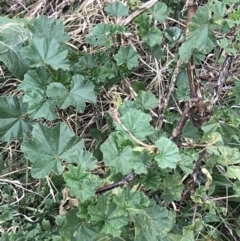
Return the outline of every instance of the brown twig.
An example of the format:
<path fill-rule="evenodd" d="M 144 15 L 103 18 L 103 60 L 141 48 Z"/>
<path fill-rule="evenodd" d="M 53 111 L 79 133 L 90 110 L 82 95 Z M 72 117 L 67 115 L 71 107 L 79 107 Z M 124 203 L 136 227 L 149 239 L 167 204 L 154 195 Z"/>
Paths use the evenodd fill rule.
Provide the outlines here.
<path fill-rule="evenodd" d="M 181 116 L 181 118 L 179 122 L 178 123 L 178 124 L 175 129 L 174 129 L 170 138 L 171 140 L 177 137 L 182 131 L 185 125 L 187 120 L 188 120 L 190 111 L 191 110 L 191 106 L 189 102 L 188 103 L 187 102 L 184 110 Z"/>
<path fill-rule="evenodd" d="M 121 25 L 125 26 L 129 24 L 131 22 L 138 16 L 143 12 L 151 7 L 157 2 L 159 1 L 157 0 L 151 0 L 145 3 L 141 6 L 140 5 L 139 9 L 134 12 L 125 19 L 122 20 L 120 24 Z"/>
<path fill-rule="evenodd" d="M 134 172 L 130 174 L 125 177 L 119 181 L 112 184 L 107 185 L 102 187 L 98 189 L 97 189 L 95 193 L 97 194 L 101 194 L 105 192 L 113 189 L 120 186 L 126 185 L 136 177 L 138 175 Z"/>

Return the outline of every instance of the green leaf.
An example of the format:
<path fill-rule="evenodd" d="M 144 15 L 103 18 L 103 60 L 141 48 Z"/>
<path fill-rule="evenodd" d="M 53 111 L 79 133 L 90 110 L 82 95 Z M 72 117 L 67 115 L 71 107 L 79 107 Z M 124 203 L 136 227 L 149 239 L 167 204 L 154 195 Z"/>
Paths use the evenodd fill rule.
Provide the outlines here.
<path fill-rule="evenodd" d="M 184 189 L 184 184 L 183 186 L 181 179 L 183 178 L 177 173 L 179 172 L 176 172 L 172 175 L 166 174 L 166 175 L 163 179 L 163 180 L 161 184 L 161 189 L 163 189 L 162 197 L 165 202 L 170 203 L 174 201 L 180 201 L 182 197 L 182 193 Z"/>
<path fill-rule="evenodd" d="M 190 175 L 189 174 L 193 173 L 194 167 L 194 161 L 196 161 L 197 160 L 199 156 L 198 153 L 193 150 L 184 150 L 181 154 L 181 160 L 178 164 L 181 169 L 183 170 L 186 175 Z"/>
<path fill-rule="evenodd" d="M 183 85 L 179 86 L 176 90 L 176 98 L 180 101 L 184 101 L 184 102 L 189 100 L 190 99 L 189 94 L 190 96 L 190 90 L 189 86 L 186 86 Z"/>
<path fill-rule="evenodd" d="M 90 81 L 86 79 L 81 75 L 74 75 L 72 78 L 71 89 L 69 90 L 64 86 L 60 83 L 52 83 L 48 86 L 47 93 L 48 96 L 54 99 L 56 106 L 57 104 L 60 108 L 65 109 L 70 106 L 74 106 L 77 110 L 77 111 L 81 113 L 85 110 L 86 102 L 96 103 L 96 96 L 94 92 L 94 85 Z"/>
<path fill-rule="evenodd" d="M 145 174 L 147 173 L 147 169 L 148 167 L 151 163 L 152 159 L 151 155 L 147 152 L 145 151 L 141 152 L 137 151 L 133 151 L 132 156 L 132 157 L 129 163 L 130 165 L 134 169 L 135 173 L 140 174 L 144 173 Z"/>
<path fill-rule="evenodd" d="M 181 59 L 186 62 L 188 61 L 194 49 L 198 49 L 197 50 L 206 54 L 210 52 L 216 45 L 216 39 L 214 33 L 215 28 L 216 30 L 216 25 L 210 22 L 210 18 L 211 14 L 210 13 L 209 7 L 207 4 L 203 6 L 200 6 L 197 10 L 190 23 L 189 24 L 189 30 L 190 32 L 182 46 L 180 47 L 179 52 Z"/>
<path fill-rule="evenodd" d="M 79 58 L 79 61 L 78 65 L 79 65 L 81 69 L 86 70 L 86 69 L 90 69 L 94 68 L 98 66 L 97 59 L 96 57 L 91 54 L 88 53 L 83 56 Z"/>
<path fill-rule="evenodd" d="M 91 218 L 92 221 L 96 221 L 100 224 L 101 232 L 112 235 L 114 237 L 120 237 L 121 233 L 121 228 L 127 224 L 129 220 L 128 218 L 121 215 L 117 213 L 117 205 L 113 202 L 109 203 L 106 196 L 102 195 L 98 200 L 96 206 L 90 205 L 88 208 L 88 213 L 90 214 Z"/>
<path fill-rule="evenodd" d="M 226 166 L 234 164 L 236 164 L 240 163 L 240 152 L 237 148 L 233 148 L 226 146 L 219 146 L 218 150 L 219 150 L 220 154 L 221 153 L 218 159 L 218 163 L 220 163 L 222 165 Z"/>
<path fill-rule="evenodd" d="M 138 29 L 138 30 L 140 33 L 141 34 L 148 32 L 149 32 L 149 31 L 151 24 L 152 20 L 150 18 L 146 13 L 147 12 L 144 12 L 135 19 L 134 20 L 133 22 L 137 25 Z"/>
<path fill-rule="evenodd" d="M 101 182 L 97 177 L 86 172 L 84 167 L 80 164 L 76 167 L 72 165 L 68 165 L 69 170 L 68 172 L 63 174 L 64 180 L 66 181 L 67 185 L 70 189 L 71 195 L 76 197 L 80 199 L 81 202 L 83 202 L 90 198 L 95 196 L 95 190 L 101 183 Z"/>
<path fill-rule="evenodd" d="M 151 47 L 153 47 L 153 46 L 161 44 L 163 36 L 163 33 L 157 28 L 154 27 L 150 29 L 148 30 L 150 31 L 142 33 L 141 36 L 144 41 Z"/>
<path fill-rule="evenodd" d="M 141 213 L 145 213 L 145 210 L 146 208 L 149 204 L 149 200 L 147 196 L 140 192 L 132 191 L 131 189 L 127 188 L 123 188 L 123 189 L 120 195 L 118 195 L 114 196 L 113 200 L 117 205 L 117 213 L 120 215 L 126 216 L 130 216 Z"/>
<path fill-rule="evenodd" d="M 126 113 L 132 110 L 133 109 L 142 110 L 142 107 L 140 103 L 135 101 L 134 101 L 127 100 L 123 102 L 120 106 L 118 110 L 121 116 L 122 116 Z"/>
<path fill-rule="evenodd" d="M 128 174 L 131 172 L 132 168 L 129 163 L 132 153 L 132 149 L 130 146 L 126 146 L 122 151 L 118 149 L 114 141 L 114 139 L 112 135 L 110 135 L 108 139 L 102 144 L 100 148 L 103 154 L 103 157 L 105 164 L 115 169 L 117 173 L 118 172 L 119 172 L 123 174 Z"/>
<path fill-rule="evenodd" d="M 45 91 L 47 90 L 47 85 L 53 81 L 51 76 L 44 66 L 33 70 L 30 70 L 25 74 L 24 79 L 18 86 L 18 90 L 31 91 L 34 89 L 41 89 Z"/>
<path fill-rule="evenodd" d="M 150 122 L 152 119 L 150 115 L 145 113 L 141 111 L 136 109 L 131 109 L 133 110 L 129 111 L 123 115 L 120 119 L 122 124 L 126 127 L 131 134 L 139 140 L 144 141 L 142 140 L 146 140 L 146 136 L 149 135 L 153 134 L 154 130 L 154 129 L 150 124 Z M 116 130 L 120 130 L 125 132 L 121 125 L 117 125 L 116 128 Z"/>
<path fill-rule="evenodd" d="M 227 174 L 226 172 L 227 177 L 235 179 L 237 178 L 240 182 L 240 167 L 238 166 L 228 166 L 227 169 Z"/>
<path fill-rule="evenodd" d="M 46 16 L 39 16 L 39 17 L 33 20 L 33 25 L 30 25 L 29 28 L 33 35 L 39 38 L 46 38 L 55 39 L 59 44 L 62 43 L 66 42 L 71 39 L 70 38 L 69 36 L 64 30 L 63 22 L 61 20 L 57 19 L 51 19 Z"/>
<path fill-rule="evenodd" d="M 149 110 L 147 109 L 152 109 L 157 107 L 159 102 L 158 100 L 152 92 L 139 91 L 138 95 L 137 96 L 136 101 L 140 103 L 143 107 L 144 109 Z"/>
<path fill-rule="evenodd" d="M 177 145 L 167 138 L 163 137 L 160 137 L 159 140 L 156 141 L 155 144 L 159 150 L 160 153 L 156 155 L 154 159 L 156 160 L 159 166 L 159 167 L 163 169 L 168 167 L 171 168 L 175 168 L 177 163 L 177 162 L 181 160 L 181 157 L 179 153 L 179 149 L 178 149 Z"/>
<path fill-rule="evenodd" d="M 144 82 L 138 81 L 131 81 L 131 86 L 137 94 L 142 90 L 143 91 L 147 90 L 146 89 L 144 84 L 142 83 Z"/>
<path fill-rule="evenodd" d="M 86 41 L 86 43 L 90 44 L 92 46 L 104 46 L 108 41 L 108 37 L 110 33 L 110 28 L 108 24 L 107 24 L 102 23 L 98 24 L 94 27 L 91 30 L 91 35 L 87 36 Z"/>
<path fill-rule="evenodd" d="M 164 51 L 166 51 L 160 46 L 162 45 L 157 44 L 153 46 L 150 46 L 146 44 L 148 46 L 146 46 L 149 53 L 154 57 L 159 60 L 163 60 L 165 59 L 165 55 Z"/>
<path fill-rule="evenodd" d="M 128 16 L 128 7 L 123 4 L 123 3 L 117 1 L 109 4 L 104 8 L 105 12 L 109 14 L 110 15 L 116 15 L 117 17 L 121 17 Z"/>
<path fill-rule="evenodd" d="M 216 0 L 214 4 L 211 5 L 211 8 L 214 14 L 213 16 L 214 22 L 219 24 L 223 24 L 224 19 L 223 18 L 224 14 L 225 15 L 226 8 L 226 4 L 217 0 Z"/>
<path fill-rule="evenodd" d="M 183 228 L 183 238 L 179 241 L 192 241 L 196 240 L 194 238 L 194 234 L 195 232 L 198 236 L 198 234 L 201 233 L 202 229 L 203 229 L 204 225 L 203 226 L 204 222 L 202 220 L 196 219 L 193 225 L 190 225 Z"/>
<path fill-rule="evenodd" d="M 235 98 L 236 104 L 240 104 L 240 83 L 238 82 L 236 82 L 236 83 L 232 90 L 232 94 Z"/>
<path fill-rule="evenodd" d="M 39 88 L 35 88 L 35 89 L 28 91 L 26 91 L 23 100 L 25 103 L 28 103 L 28 108 L 27 112 L 32 119 L 44 118 L 48 120 L 54 120 L 58 117 L 57 116 L 55 112 L 55 104 L 53 100 L 48 98 L 46 92 Z"/>
<path fill-rule="evenodd" d="M 133 68 L 138 66 L 138 57 L 139 57 L 138 53 L 134 50 L 132 46 L 128 46 L 126 47 L 121 47 L 118 52 L 114 57 L 114 58 L 116 61 L 118 66 L 120 66 L 124 64 L 126 64 L 129 70 L 133 69 Z"/>
<path fill-rule="evenodd" d="M 183 136 L 187 138 L 197 139 L 201 137 L 201 136 L 198 130 L 192 123 L 193 122 L 188 121 L 184 127 L 182 133 Z"/>
<path fill-rule="evenodd" d="M 220 127 L 219 121 L 215 118 L 213 117 L 206 123 L 204 123 L 202 127 L 201 127 L 204 132 L 204 133 L 207 137 L 208 134 L 209 136 L 215 132 L 217 131 L 218 127 Z"/>
<path fill-rule="evenodd" d="M 188 227 L 184 227 L 183 230 L 183 236 L 180 241 L 194 241 L 194 234 L 193 230 L 189 229 Z"/>
<path fill-rule="evenodd" d="M 69 68 L 70 64 L 69 60 L 67 59 L 68 51 L 63 45 L 58 44 L 58 42 L 53 38 L 41 38 L 34 36 L 32 40 L 30 40 L 30 45 L 26 47 L 21 50 L 21 53 L 24 57 L 29 59 L 29 66 L 31 67 L 50 66 L 55 70 L 61 69 L 66 70 Z"/>
<path fill-rule="evenodd" d="M 235 190 L 235 195 L 238 197 L 240 197 L 240 182 L 239 181 L 235 181 L 237 182 L 234 182 L 233 187 L 234 192 Z"/>
<path fill-rule="evenodd" d="M 142 182 L 145 186 L 146 190 L 152 189 L 154 192 L 154 190 L 158 190 L 162 180 L 160 170 L 159 170 L 157 166 L 157 168 L 153 166 L 147 173 L 144 177 L 143 176 Z"/>
<path fill-rule="evenodd" d="M 14 138 L 18 138 L 21 142 L 24 134 L 28 134 L 31 132 L 32 128 L 32 124 L 33 122 L 28 120 L 26 115 L 27 109 L 27 104 L 23 103 L 22 98 L 17 98 L 16 96 L 12 97 L 8 96 L 9 97 L 0 97 L 0 140 L 6 142 L 10 142 Z"/>
<path fill-rule="evenodd" d="M 74 153 L 75 154 L 69 156 L 69 163 L 73 163 L 80 164 L 84 167 L 89 170 L 94 170 L 95 166 L 97 162 L 96 158 L 95 158 L 91 152 L 86 151 L 82 150 L 78 150 L 78 151 Z"/>
<path fill-rule="evenodd" d="M 8 69 L 11 72 L 17 77 L 21 79 L 22 79 L 24 75 L 27 71 L 29 67 L 27 62 L 22 56 L 20 52 L 20 49 L 21 51 L 23 45 L 27 38 L 28 32 L 25 28 L 25 22 L 20 19 L 14 20 L 8 19 L 10 18 L 0 16 L 0 27 L 1 31 L 0 40 L 0 61 L 4 63 L 4 64 Z"/>
<path fill-rule="evenodd" d="M 162 240 L 168 233 L 172 229 L 175 222 L 175 215 L 174 213 L 169 211 L 164 207 L 160 207 L 159 205 L 153 204 L 147 209 L 147 211 L 146 215 L 139 215 L 135 217 L 134 216 L 135 228 L 135 241 L 139 241 L 146 240 L 151 241 Z"/>
<path fill-rule="evenodd" d="M 48 71 L 47 71 L 45 67 L 40 67 L 34 70 L 30 70 L 25 74 L 24 79 L 20 85 L 18 87 L 19 90 L 24 90 L 25 94 L 23 98 L 23 102 L 28 103 L 28 113 L 31 118 L 36 119 L 40 118 L 44 118 L 48 120 L 54 120 L 58 117 L 57 116 L 55 112 L 55 106 L 54 102 L 50 99 L 48 97 L 46 93 L 47 87 L 49 83 L 53 82 L 52 78 Z"/>
<path fill-rule="evenodd" d="M 81 219 L 77 217 L 76 212 L 77 214 L 77 209 L 72 209 L 74 210 L 70 210 L 66 215 L 66 220 L 63 227 L 61 228 L 60 233 L 62 237 L 68 238 L 65 240 L 78 241 L 78 240 L 85 241 L 93 241 L 96 236 L 97 236 L 98 232 L 97 227 L 92 227 L 92 225 L 88 224 L 87 224 Z"/>
<path fill-rule="evenodd" d="M 152 14 L 154 19 L 161 23 L 161 22 L 165 21 L 165 20 L 168 16 L 168 9 L 166 4 L 161 2 L 158 2 L 152 6 L 149 10 L 150 14 Z"/>
<path fill-rule="evenodd" d="M 4 212 L 0 214 L 0 217 L 1 223 L 5 221 L 5 222 L 8 221 L 12 220 L 13 218 L 13 214 L 10 208 L 9 210 L 2 211 Z"/>
<path fill-rule="evenodd" d="M 62 123 L 58 123 L 55 127 L 49 129 L 46 125 L 40 124 L 35 124 L 32 133 L 33 141 L 26 141 L 22 144 L 21 149 L 24 153 L 26 158 L 32 162 L 32 176 L 36 178 L 42 178 L 47 176 L 52 171 L 58 174 L 61 174 L 63 170 L 61 163 L 64 159 L 67 163 L 69 160 L 69 156 L 73 153 L 78 150 L 82 150 L 84 143 L 82 139 L 72 134 L 71 130 L 66 125 Z"/>

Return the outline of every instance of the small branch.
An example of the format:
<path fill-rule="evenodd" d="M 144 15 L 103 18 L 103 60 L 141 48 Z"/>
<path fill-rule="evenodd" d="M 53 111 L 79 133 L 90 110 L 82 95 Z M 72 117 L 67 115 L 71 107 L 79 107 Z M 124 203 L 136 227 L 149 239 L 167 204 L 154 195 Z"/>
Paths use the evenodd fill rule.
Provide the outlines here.
<path fill-rule="evenodd" d="M 134 12 L 125 19 L 122 20 L 120 24 L 121 25 L 125 26 L 129 24 L 129 23 L 133 21 L 133 19 L 134 19 L 141 14 L 141 13 L 150 8 L 157 2 L 159 1 L 157 0 L 151 0 L 145 3 L 141 6 L 140 5 L 139 9 Z"/>
<path fill-rule="evenodd" d="M 220 90 L 221 90 L 221 88 L 226 81 L 229 75 L 229 69 L 230 69 L 233 58 L 233 55 L 228 54 L 226 57 L 220 72 L 219 77 L 217 83 L 217 84 L 214 89 L 214 94 L 212 100 L 212 104 L 215 104 L 217 102 Z"/>
<path fill-rule="evenodd" d="M 161 118 L 160 122 L 158 126 L 158 129 L 162 129 L 161 128 L 163 121 L 163 111 L 166 109 L 171 95 L 174 90 L 174 85 L 175 85 L 178 74 L 179 74 L 182 63 L 182 60 L 179 58 L 176 66 L 172 75 L 169 88 L 166 95 L 162 100 L 162 102 L 159 108 L 160 118 Z"/>
<path fill-rule="evenodd" d="M 96 190 L 96 194 L 101 194 L 105 192 L 113 189 L 120 186 L 126 185 L 136 177 L 138 175 L 134 172 L 130 174 L 125 177 L 121 180 L 112 184 L 107 185 Z"/>
<path fill-rule="evenodd" d="M 185 125 L 187 120 L 188 120 L 190 114 L 191 106 L 189 102 L 188 103 L 187 102 L 184 110 L 181 116 L 180 122 L 179 120 L 177 127 L 173 130 L 171 137 L 170 138 L 170 140 L 171 140 L 175 138 L 179 135 L 180 135 Z"/>

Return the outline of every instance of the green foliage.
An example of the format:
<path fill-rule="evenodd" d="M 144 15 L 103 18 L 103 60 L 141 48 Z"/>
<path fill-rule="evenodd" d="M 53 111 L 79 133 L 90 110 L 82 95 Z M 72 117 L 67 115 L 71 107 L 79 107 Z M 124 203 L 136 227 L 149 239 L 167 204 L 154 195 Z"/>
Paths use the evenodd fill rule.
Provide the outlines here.
<path fill-rule="evenodd" d="M 29 120 L 28 119 L 26 115 L 27 105 L 26 103 L 23 103 L 22 98 L 13 97 L 7 96 L 9 97 L 0 97 L 0 137 L 2 141 L 10 142 L 13 138 L 17 138 L 20 140 L 22 140 L 24 134 L 30 133 L 31 131 L 33 122 Z"/>
<path fill-rule="evenodd" d="M 0 61 L 4 63 L 11 72 L 19 78 L 22 78 L 23 76 L 26 72 L 28 68 L 28 64 L 27 60 L 24 59 L 20 52 L 27 37 L 29 33 L 27 29 L 23 26 L 28 22 L 25 20 L 20 19 L 16 20 L 11 20 L 6 17 L 1 16 L 0 19 L 0 29 L 1 33 L 0 38 L 0 50 L 1 54 L 0 57 Z"/>
<path fill-rule="evenodd" d="M 187 26 L 189 31 L 184 40 L 184 30 L 180 25 L 176 26 L 178 19 L 168 28 L 165 23 L 179 14 L 183 1 L 168 1 L 158 2 L 135 18 L 131 30 L 135 28 L 137 37 L 141 40 L 142 46 L 137 50 L 122 37 L 130 33 L 130 29 L 119 24 L 121 18 L 129 16 L 129 11 L 140 5 L 142 1 L 128 1 L 128 5 L 118 2 L 107 4 L 103 9 L 110 17 L 113 23 L 100 23 L 93 27 L 86 39 L 86 43 L 98 50 L 88 53 L 76 51 L 65 43 L 71 39 L 65 31 L 62 21 L 41 16 L 31 21 L 21 19 L 13 20 L 6 17 L 0 17 L 0 60 L 8 70 L 21 81 L 17 88 L 18 96 L 10 96 L 0 97 L 0 141 L 8 143 L 19 140 L 22 161 L 32 170 L 13 178 L 26 180 L 26 186 L 22 187 L 22 200 L 17 200 L 21 205 L 15 206 L 19 181 L 0 177 L 1 195 L 3 204 L 0 208 L 1 229 L 3 240 L 51 240 L 55 241 L 84 240 L 88 241 L 107 240 L 162 241 L 187 240 L 222 240 L 226 229 L 235 228 L 234 235 L 239 238 L 239 218 L 234 217 L 239 213 L 240 181 L 240 143 L 239 82 L 235 84 L 222 106 L 216 104 L 211 112 L 212 117 L 198 128 L 191 119 L 186 122 L 180 136 L 175 139 L 170 136 L 180 119 L 181 105 L 191 99 L 188 75 L 185 69 L 185 64 L 178 74 L 173 95 L 161 116 L 157 116 L 155 112 L 160 106 L 162 96 L 156 97 L 141 80 L 131 82 L 135 97 L 124 101 L 119 96 L 113 101 L 115 105 L 106 116 L 106 132 L 93 128 L 90 133 L 97 143 L 94 147 L 85 146 L 84 141 L 70 124 L 62 121 L 61 111 L 72 111 L 76 114 L 85 113 L 86 107 L 96 104 L 101 85 L 107 89 L 131 75 L 139 67 L 139 59 L 144 60 L 141 55 L 146 50 L 151 54 L 152 64 L 157 65 L 161 62 L 163 69 L 166 65 L 170 77 L 175 67 L 177 56 L 168 57 L 173 48 L 184 62 L 188 62 L 191 56 L 198 65 L 217 45 L 215 34 L 217 30 L 225 36 L 228 31 L 239 24 L 239 9 L 235 9 L 232 13 L 228 12 L 230 1 L 220 1 L 216 0 L 200 6 Z M 228 38 L 222 38 L 218 44 L 228 53 L 235 54 L 238 46 L 232 46 Z M 0 175 L 4 174 L 6 153 L 3 142 L 0 156 Z M 25 194 L 26 189 L 32 182 L 35 189 L 30 195 Z M 62 216 L 58 215 L 59 206 L 68 208 Z M 16 233 L 7 231 L 14 226 L 22 227 Z M 161 130 L 156 129 L 161 118 L 163 122 Z M 30 216 L 37 219 L 27 222 L 23 219 Z M 134 174 L 134 180 L 125 180 L 130 174 Z M 107 184 L 115 188 L 102 191 Z M 68 187 L 69 195 L 60 192 Z M 166 55 L 165 44 L 170 49 Z M 154 89 L 161 89 L 161 84 Z M 169 106 L 175 102 L 174 108 Z M 227 207 L 224 199 L 228 199 Z M 57 193 L 52 199 L 53 192 Z"/>
<path fill-rule="evenodd" d="M 126 47 L 121 47 L 117 54 L 114 57 L 114 58 L 116 61 L 118 66 L 125 64 L 129 70 L 133 69 L 133 68 L 138 66 L 138 55 L 136 51 L 130 46 Z"/>
<path fill-rule="evenodd" d="M 197 49 L 203 53 L 206 54 L 212 51 L 216 44 L 216 41 L 215 36 L 213 31 L 220 27 L 215 24 L 217 23 L 212 23 L 210 16 L 211 16 L 211 11 L 208 5 L 204 5 L 204 6 L 199 7 L 197 11 L 193 17 L 189 25 L 189 34 L 186 39 L 186 40 L 179 50 L 180 57 L 181 57 L 183 61 L 187 62 L 192 54 L 193 50 Z"/>
<path fill-rule="evenodd" d="M 27 140 L 22 144 L 21 148 L 26 157 L 33 163 L 32 170 L 32 176 L 38 178 L 42 178 L 49 174 L 50 172 L 54 172 L 58 174 L 61 174 L 63 170 L 62 161 L 70 162 L 72 161 L 67 158 L 76 151 L 83 149 L 84 144 L 83 140 L 79 137 L 73 135 L 68 127 L 62 123 L 58 123 L 54 128 L 49 128 L 45 125 L 39 124 L 35 124 L 32 132 L 33 140 L 31 141 Z"/>
<path fill-rule="evenodd" d="M 104 8 L 105 12 L 109 14 L 110 15 L 116 15 L 117 17 L 121 17 L 129 15 L 128 14 L 128 7 L 123 4 L 120 2 L 114 2 L 110 4 L 109 4 Z"/>

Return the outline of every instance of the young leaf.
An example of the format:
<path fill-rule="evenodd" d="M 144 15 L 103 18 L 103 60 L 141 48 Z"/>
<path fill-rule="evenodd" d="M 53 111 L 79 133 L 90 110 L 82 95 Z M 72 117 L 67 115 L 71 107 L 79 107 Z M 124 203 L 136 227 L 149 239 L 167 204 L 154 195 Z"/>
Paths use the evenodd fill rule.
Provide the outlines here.
<path fill-rule="evenodd" d="M 98 24 L 94 27 L 91 30 L 91 35 L 87 36 L 86 41 L 86 43 L 90 44 L 92 46 L 104 46 L 108 41 L 108 37 L 110 33 L 110 28 L 108 24 L 107 24 L 102 23 Z"/>
<path fill-rule="evenodd" d="M 136 101 L 138 102 L 142 105 L 144 109 L 149 110 L 147 109 L 152 109 L 157 107 L 159 102 L 158 100 L 152 92 L 139 91 L 138 96 L 137 95 Z"/>
<path fill-rule="evenodd" d="M 0 16 L 0 29 L 1 33 L 0 38 L 0 61 L 2 61 L 9 70 L 11 72 L 17 77 L 21 79 L 22 79 L 24 75 L 27 71 L 29 67 L 27 62 L 22 56 L 20 52 L 22 48 L 22 46 L 27 38 L 28 32 L 25 28 L 25 22 L 20 19 L 17 20 L 19 21 L 9 19 L 9 18 Z"/>
<path fill-rule="evenodd" d="M 106 234 L 110 234 L 114 237 L 120 237 L 121 233 L 121 228 L 127 224 L 129 220 L 128 218 L 116 212 L 117 208 L 117 205 L 113 202 L 109 203 L 106 196 L 102 194 L 98 200 L 96 206 L 90 205 L 88 208 L 88 213 L 90 214 L 91 218 L 92 221 L 96 221 L 99 223 L 101 231 L 102 232 Z"/>
<path fill-rule="evenodd" d="M 155 142 L 157 143 L 155 143 L 158 148 L 160 153 L 155 156 L 155 159 L 158 163 L 159 167 L 163 169 L 168 167 L 171 168 L 175 168 L 177 163 L 177 162 L 181 160 L 181 157 L 179 153 L 179 149 L 178 149 L 177 145 L 167 138 L 163 137 L 159 137 L 161 138 Z"/>
<path fill-rule="evenodd" d="M 133 68 L 138 66 L 138 57 L 139 57 L 138 53 L 134 50 L 132 46 L 129 46 L 125 47 L 121 47 L 118 52 L 114 57 L 114 58 L 116 61 L 118 66 L 125 64 L 126 64 L 129 70 L 131 70 Z"/>
<path fill-rule="evenodd" d="M 55 70 L 61 69 L 66 70 L 69 68 L 70 64 L 69 60 L 67 59 L 68 51 L 63 45 L 58 44 L 58 42 L 53 38 L 41 38 L 34 36 L 32 40 L 30 40 L 30 45 L 26 47 L 21 50 L 21 53 L 24 57 L 29 59 L 29 66 L 31 67 L 50 66 Z"/>
<path fill-rule="evenodd" d="M 24 153 L 26 158 L 32 162 L 32 176 L 36 178 L 42 178 L 47 176 L 52 171 L 58 174 L 61 174 L 63 169 L 61 163 L 64 159 L 67 163 L 69 160 L 69 156 L 73 153 L 78 150 L 82 150 L 84 143 L 82 139 L 72 134 L 71 130 L 66 125 L 62 123 L 58 123 L 55 127 L 49 129 L 46 125 L 40 124 L 36 124 L 33 129 L 32 135 L 34 140 L 30 141 L 26 141 L 22 144 L 21 149 Z"/>
<path fill-rule="evenodd" d="M 70 189 L 71 195 L 76 197 L 80 199 L 81 202 L 83 202 L 90 198 L 95 196 L 95 191 L 96 187 L 100 185 L 101 181 L 95 176 L 85 172 L 85 168 L 80 164 L 76 167 L 72 165 L 68 165 L 69 170 L 68 172 L 63 174 L 64 180 L 66 181 L 67 185 Z"/>
<path fill-rule="evenodd" d="M 145 113 L 141 111 L 136 109 L 131 109 L 133 110 L 129 111 L 123 115 L 120 119 L 122 123 L 128 130 L 132 135 L 141 141 L 146 140 L 146 136 L 149 135 L 153 134 L 154 130 L 154 129 L 150 124 L 150 122 L 152 119 L 150 115 Z M 122 126 L 118 124 L 117 123 L 116 130 L 120 130 L 122 131 L 124 130 Z"/>
<path fill-rule="evenodd" d="M 141 152 L 134 151 L 133 150 L 132 157 L 129 163 L 137 174 L 142 174 L 142 173 L 146 174 L 147 172 L 147 168 L 151 163 L 152 158 L 150 154 L 149 153 L 145 151 Z"/>
<path fill-rule="evenodd" d="M 150 18 L 146 13 L 147 12 L 144 12 L 135 19 L 134 18 L 134 23 L 137 25 L 138 29 L 138 30 L 140 33 L 141 34 L 148 32 L 149 32 L 149 31 L 151 24 L 152 20 Z"/>
<path fill-rule="evenodd" d="M 82 113 L 85 109 L 86 103 L 87 101 L 93 103 L 97 102 L 96 101 L 96 96 L 94 92 L 94 85 L 90 81 L 86 79 L 81 75 L 76 75 L 72 77 L 71 89 L 69 90 L 64 86 L 60 83 L 51 83 L 48 87 L 47 91 L 47 95 L 55 100 L 55 104 L 59 106 L 60 108 L 64 109 L 70 106 L 70 105 L 74 106 L 77 110 L 78 112 Z"/>
<path fill-rule="evenodd" d="M 168 14 L 168 9 L 166 4 L 162 2 L 158 2 L 152 6 L 149 10 L 149 13 L 152 14 L 154 19 L 161 23 L 162 22 L 167 18 Z"/>
<path fill-rule="evenodd" d="M 78 151 L 74 153 L 75 154 L 69 156 L 69 163 L 72 163 L 81 164 L 81 166 L 89 170 L 94 170 L 95 166 L 97 162 L 96 158 L 95 158 L 91 152 L 86 151 L 82 150 L 78 150 Z"/>
<path fill-rule="evenodd" d="M 32 121 L 27 120 L 26 116 L 27 108 L 27 104 L 23 103 L 22 98 L 17 98 L 16 96 L 12 97 L 8 96 L 9 97 L 0 97 L 0 140 L 6 142 L 10 142 L 13 138 L 17 138 L 20 140 L 22 140 L 24 134 L 30 133 L 32 128 Z"/>
<path fill-rule="evenodd" d="M 132 149 L 130 146 L 126 146 L 122 151 L 118 150 L 116 145 L 114 141 L 114 139 L 112 135 L 110 135 L 108 139 L 102 144 L 100 148 L 103 154 L 103 158 L 105 163 L 116 170 L 116 172 L 119 172 L 123 174 L 128 174 L 131 172 L 132 168 L 129 163 L 130 158 L 131 160 Z"/>
<path fill-rule="evenodd" d="M 96 58 L 97 59 L 96 57 L 89 53 L 88 53 L 83 56 L 79 58 L 79 63 L 77 64 L 81 67 L 80 68 L 85 70 L 87 69 L 91 69 L 98 66 L 97 62 Z"/>
<path fill-rule="evenodd" d="M 33 35 L 40 38 L 48 38 L 52 39 L 53 38 L 60 44 L 66 42 L 71 39 L 70 38 L 69 35 L 64 31 L 64 27 L 62 21 L 58 19 L 51 19 L 46 16 L 39 16 L 39 17 L 33 20 L 33 25 L 30 25 L 29 28 Z"/>
<path fill-rule="evenodd" d="M 123 4 L 124 3 L 118 2 L 117 1 L 109 4 L 104 8 L 105 12 L 109 14 L 110 15 L 116 15 L 118 17 L 123 17 L 128 15 L 128 7 Z"/>
<path fill-rule="evenodd" d="M 162 32 L 158 29 L 154 27 L 152 28 L 147 32 L 142 33 L 141 36 L 144 41 L 151 47 L 152 47 L 158 44 L 158 45 L 161 44 L 163 36 Z"/>

